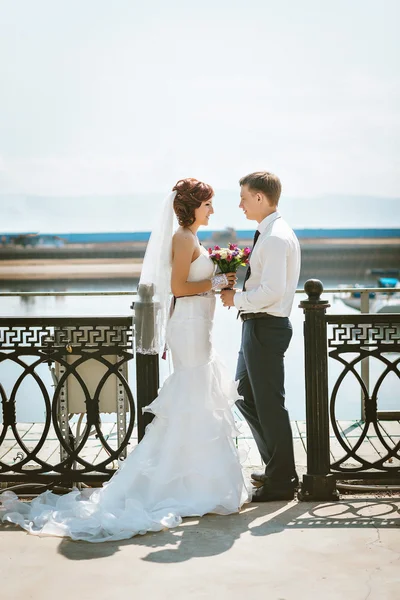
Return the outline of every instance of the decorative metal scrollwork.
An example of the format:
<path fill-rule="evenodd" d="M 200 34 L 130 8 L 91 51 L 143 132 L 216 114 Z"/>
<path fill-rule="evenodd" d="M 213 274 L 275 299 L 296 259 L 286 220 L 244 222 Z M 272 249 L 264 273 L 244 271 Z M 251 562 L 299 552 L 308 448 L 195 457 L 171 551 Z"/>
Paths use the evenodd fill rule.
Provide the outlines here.
<path fill-rule="evenodd" d="M 327 323 L 332 326 L 328 331 L 328 348 L 340 348 L 341 352 L 350 351 L 354 351 L 358 347 L 375 347 L 381 351 L 388 352 L 400 352 L 400 321 L 399 317 L 388 315 L 361 315 L 357 316 L 343 315 L 338 316 L 330 315 L 327 318 Z"/>
<path fill-rule="evenodd" d="M 359 475 L 367 472 L 372 476 L 377 473 L 398 476 L 399 472 L 398 464 L 392 462 L 400 460 L 400 441 L 389 444 L 391 437 L 385 436 L 378 418 L 378 396 L 383 383 L 390 374 L 394 374 L 400 381 L 400 315 L 364 315 L 330 315 L 326 317 L 328 328 L 328 356 L 344 366 L 333 386 L 330 398 L 330 417 L 333 430 L 337 439 L 344 451 L 344 455 L 330 465 L 333 472 Z M 335 414 L 338 395 L 341 387 L 347 375 L 352 375 L 358 383 L 362 391 L 364 405 L 365 421 L 359 422 L 359 437 L 354 439 L 352 447 L 339 430 Z M 362 361 L 367 358 L 374 359 L 382 364 L 382 371 L 370 390 L 362 378 L 359 367 Z M 373 459 L 369 460 L 361 455 L 360 450 L 367 436 L 373 436 L 380 442 L 380 450 Z"/>
<path fill-rule="evenodd" d="M 128 383 L 127 363 L 133 358 L 132 341 L 132 321 L 130 317 L 47 318 L 0 318 L 0 365 L 12 363 L 18 366 L 19 373 L 8 395 L 0 382 L 0 394 L 3 422 L 0 426 L 0 480 L 19 480 L 40 481 L 44 478 L 54 481 L 83 481 L 108 479 L 114 471 L 113 464 L 126 456 L 127 446 L 132 434 L 135 418 L 135 405 L 132 392 Z M 43 427 L 34 443 L 28 444 L 20 433 L 16 415 L 17 409 L 17 393 L 28 377 L 32 377 L 39 388 L 44 402 L 45 416 Z M 100 417 L 101 412 L 116 412 L 117 445 L 112 447 L 103 432 Z M 107 457 L 94 465 L 82 455 L 89 436 L 94 434 L 98 440 L 99 450 L 105 450 Z M 42 460 L 40 454 L 50 435 L 58 439 L 59 453 L 53 453 L 51 462 Z M 70 414 L 86 415 L 86 423 L 81 434 L 71 432 Z M 55 391 L 50 392 L 40 372 L 44 363 L 50 367 Z M 6 439 L 13 439 L 12 460 L 2 459 Z"/>

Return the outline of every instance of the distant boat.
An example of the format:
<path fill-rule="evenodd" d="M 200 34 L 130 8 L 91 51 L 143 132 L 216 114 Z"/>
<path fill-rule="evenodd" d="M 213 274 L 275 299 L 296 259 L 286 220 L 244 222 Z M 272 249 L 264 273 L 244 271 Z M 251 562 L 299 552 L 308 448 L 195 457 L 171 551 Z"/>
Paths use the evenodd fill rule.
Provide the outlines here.
<path fill-rule="evenodd" d="M 384 276 L 377 278 L 377 287 L 382 288 L 382 292 L 369 292 L 369 312 L 374 313 L 400 313 L 400 281 L 398 277 L 388 276 L 394 274 L 394 271 L 375 270 L 370 272 L 377 274 L 381 272 Z M 357 310 L 361 310 L 361 292 L 366 286 L 355 284 L 354 291 L 338 292 L 334 297 L 341 300 L 346 305 Z M 348 285 L 339 286 L 339 287 L 348 288 Z"/>

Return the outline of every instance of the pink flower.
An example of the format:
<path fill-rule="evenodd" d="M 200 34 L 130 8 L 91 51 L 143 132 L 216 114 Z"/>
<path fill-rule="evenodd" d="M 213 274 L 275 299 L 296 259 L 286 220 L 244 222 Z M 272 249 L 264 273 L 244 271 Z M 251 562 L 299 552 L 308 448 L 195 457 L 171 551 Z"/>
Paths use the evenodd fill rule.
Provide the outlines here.
<path fill-rule="evenodd" d="M 237 247 L 237 244 L 229 243 L 229 248 L 230 250 L 234 250 L 237 249 L 238 245 Z"/>
<path fill-rule="evenodd" d="M 221 255 L 219 253 L 215 253 L 215 258 L 216 260 L 220 260 L 221 259 Z"/>
<path fill-rule="evenodd" d="M 213 251 L 211 247 L 209 248 L 208 249 L 208 253 L 211 255 Z"/>
<path fill-rule="evenodd" d="M 220 246 L 216 245 L 214 248 L 214 250 L 221 250 Z"/>
<path fill-rule="evenodd" d="M 251 249 L 249 247 L 245 247 L 247 248 L 244 248 L 243 253 L 245 257 L 249 256 L 251 252 Z"/>
<path fill-rule="evenodd" d="M 226 262 L 231 262 L 233 257 L 231 254 L 228 254 L 226 260 L 228 261 Z"/>

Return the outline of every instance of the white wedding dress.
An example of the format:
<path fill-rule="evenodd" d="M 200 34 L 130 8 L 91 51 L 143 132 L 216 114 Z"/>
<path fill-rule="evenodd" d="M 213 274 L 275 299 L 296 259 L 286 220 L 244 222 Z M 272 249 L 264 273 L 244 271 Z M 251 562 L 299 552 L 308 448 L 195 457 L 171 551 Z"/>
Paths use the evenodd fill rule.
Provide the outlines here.
<path fill-rule="evenodd" d="M 205 296 L 194 296 L 178 298 L 167 328 L 167 342 L 172 353 L 174 372 L 165 382 L 154 402 L 144 409 L 156 415 L 142 440 L 133 450 L 111 480 L 98 489 L 75 490 L 61 497 L 47 491 L 29 503 L 20 502 L 14 492 L 4 492 L 0 497 L 5 513 L 2 520 L 17 524 L 32 534 L 59 536 L 92 542 L 127 539 L 135 535 L 177 526 L 186 516 L 201 516 L 207 513 L 228 514 L 237 512 L 244 503 L 250 500 L 234 440 L 236 433 L 231 407 L 238 396 L 236 385 L 230 379 L 213 350 L 211 337 L 216 298 L 212 293 Z M 212 276 L 215 267 L 202 246 L 201 254 L 191 265 L 188 281 L 198 281 Z"/>

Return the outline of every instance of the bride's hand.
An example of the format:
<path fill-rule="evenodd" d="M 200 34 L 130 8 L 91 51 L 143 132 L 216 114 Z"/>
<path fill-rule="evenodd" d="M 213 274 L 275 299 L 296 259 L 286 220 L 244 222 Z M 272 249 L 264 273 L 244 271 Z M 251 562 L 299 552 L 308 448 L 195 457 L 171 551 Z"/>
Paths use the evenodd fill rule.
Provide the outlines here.
<path fill-rule="evenodd" d="M 221 273 L 214 275 L 211 279 L 211 290 L 222 289 L 231 289 L 237 280 L 235 273 Z"/>

